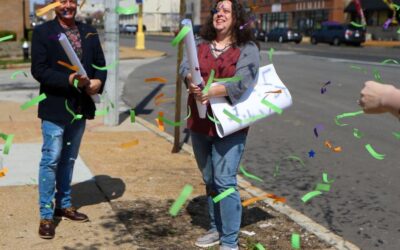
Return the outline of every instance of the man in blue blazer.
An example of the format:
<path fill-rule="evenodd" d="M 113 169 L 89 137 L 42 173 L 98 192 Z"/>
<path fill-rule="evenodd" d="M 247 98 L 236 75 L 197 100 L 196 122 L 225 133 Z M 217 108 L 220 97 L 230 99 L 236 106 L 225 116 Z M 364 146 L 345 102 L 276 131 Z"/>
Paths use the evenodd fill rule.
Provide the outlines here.
<path fill-rule="evenodd" d="M 91 66 L 105 67 L 106 63 L 97 32 L 94 28 L 88 25 L 75 21 L 75 17 L 78 5 L 77 0 L 53 0 L 61 3 L 55 10 L 56 18 L 35 28 L 32 39 L 32 62 L 31 71 L 33 76 L 40 84 L 40 94 L 45 93 L 47 98 L 39 103 L 38 117 L 42 120 L 41 124 L 43 139 L 42 156 L 39 169 L 39 193 L 40 215 L 39 237 L 51 240 L 55 235 L 55 227 L 53 218 L 61 218 L 79 222 L 88 221 L 88 217 L 84 214 L 78 212 L 71 204 L 71 185 L 74 163 L 78 155 L 81 141 L 85 128 L 85 120 L 94 118 L 96 108 L 90 96 L 98 93 L 102 93 L 108 72 L 97 69 Z M 79 75 L 72 70 L 58 63 L 59 61 L 70 64 L 67 56 L 57 38 L 59 33 L 65 33 L 88 75 L 86 76 Z M 55 197 L 55 209 L 52 201 Z"/>

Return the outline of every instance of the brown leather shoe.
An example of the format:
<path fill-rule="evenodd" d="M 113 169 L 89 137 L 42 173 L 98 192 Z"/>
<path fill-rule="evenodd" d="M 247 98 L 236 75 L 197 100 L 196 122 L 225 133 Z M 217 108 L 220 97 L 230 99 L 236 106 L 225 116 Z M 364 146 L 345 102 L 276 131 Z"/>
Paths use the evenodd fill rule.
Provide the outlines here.
<path fill-rule="evenodd" d="M 40 221 L 39 232 L 39 236 L 44 239 L 50 239 L 54 238 L 55 234 L 55 226 L 53 220 L 43 219 L 41 220 Z"/>
<path fill-rule="evenodd" d="M 85 222 L 89 220 L 88 216 L 82 213 L 79 213 L 74 207 L 71 207 L 63 209 L 56 208 L 54 212 L 54 217 L 56 218 L 69 220 L 79 222 Z"/>

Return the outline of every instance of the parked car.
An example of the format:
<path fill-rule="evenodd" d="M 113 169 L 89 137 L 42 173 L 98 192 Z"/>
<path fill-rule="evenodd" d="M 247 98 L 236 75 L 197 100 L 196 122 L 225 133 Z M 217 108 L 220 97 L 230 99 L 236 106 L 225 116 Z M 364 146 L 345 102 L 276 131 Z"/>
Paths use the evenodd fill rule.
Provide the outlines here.
<path fill-rule="evenodd" d="M 358 46 L 365 42 L 365 33 L 366 33 L 364 29 L 360 27 L 356 27 L 350 24 L 325 23 L 323 23 L 321 28 L 313 32 L 311 36 L 310 42 L 314 45 L 318 43 L 328 43 L 332 45 L 338 46 L 342 43 L 347 44 Z"/>
<path fill-rule="evenodd" d="M 130 34 L 136 34 L 136 33 L 138 30 L 138 26 L 137 24 L 133 25 L 130 24 L 123 26 L 121 30 L 120 28 L 121 33 Z M 143 32 L 147 31 L 146 30 L 146 26 L 144 24 L 143 26 Z"/>
<path fill-rule="evenodd" d="M 294 42 L 297 44 L 301 42 L 302 40 L 302 35 L 298 32 L 292 29 L 288 28 L 275 28 L 269 32 L 265 38 L 265 41 L 269 41 L 268 42 L 272 41 L 276 41 L 280 43 L 287 42 Z"/>
<path fill-rule="evenodd" d="M 257 39 L 255 40 L 264 41 L 266 40 L 266 32 L 264 30 L 260 29 L 256 29 L 258 28 L 254 29 L 254 37 Z"/>

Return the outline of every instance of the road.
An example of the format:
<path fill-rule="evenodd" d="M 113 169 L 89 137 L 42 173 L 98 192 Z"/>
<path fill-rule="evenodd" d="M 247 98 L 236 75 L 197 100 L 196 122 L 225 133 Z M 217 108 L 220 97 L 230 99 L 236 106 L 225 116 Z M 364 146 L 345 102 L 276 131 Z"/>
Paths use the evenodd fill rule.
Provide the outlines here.
<path fill-rule="evenodd" d="M 293 106 L 286 110 L 283 115 L 270 117 L 255 124 L 251 127 L 242 164 L 247 170 L 263 179 L 262 183 L 254 183 L 265 190 L 287 198 L 287 204 L 364 249 L 397 249 L 400 244 L 400 193 L 398 154 L 400 143 L 391 133 L 400 130 L 399 121 L 389 115 L 373 116 L 363 115 L 346 119 L 347 126 L 341 127 L 334 124 L 334 117 L 342 113 L 360 110 L 356 102 L 364 82 L 374 78 L 373 69 L 379 70 L 384 82 L 399 84 L 398 80 L 400 67 L 396 65 L 379 65 L 382 60 L 389 58 L 399 60 L 400 49 L 380 48 L 333 47 L 328 45 L 313 46 L 305 44 L 300 45 L 270 43 L 261 45 L 261 60 L 263 65 L 268 64 L 268 49 L 274 47 L 273 63 L 279 75 L 291 92 L 293 99 Z M 168 97 L 174 97 L 175 90 L 176 50 L 169 45 L 170 37 L 147 37 L 147 48 L 167 51 L 168 56 L 150 64 L 144 65 L 131 72 L 123 93 L 123 99 L 130 107 L 135 108 L 138 115 L 153 123 L 159 111 L 164 111 L 166 118 L 173 119 L 174 103 L 166 103 L 156 107 L 152 98 L 162 92 Z M 325 171 L 333 181 L 331 190 L 305 204 L 300 200 L 303 195 L 313 190 L 317 183 L 321 183 Z M 371 144 L 377 152 L 385 154 L 385 160 L 375 160 L 365 149 L 365 144 Z M 144 83 L 143 79 L 159 76 L 169 79 L 168 85 Z M 341 146 L 343 150 L 339 153 L 332 152 L 324 146 L 324 140 L 330 140 L 334 146 Z M 305 166 L 283 159 L 294 154 L 304 160 Z M 320 94 L 320 87 L 328 81 L 332 81 L 325 94 Z M 122 36 L 121 44 L 126 46 L 133 45 L 133 40 Z M 353 128 L 359 129 L 364 135 L 360 140 L 353 136 Z M 319 124 L 324 127 L 317 138 L 314 134 L 313 129 Z M 356 65 L 366 69 L 367 73 L 353 69 L 350 65 Z M 182 110 L 186 109 L 186 93 L 182 98 Z M 310 150 L 316 151 L 315 157 L 311 158 L 307 155 Z M 190 143 L 187 133 L 183 133 L 183 139 Z M 280 167 L 275 178 L 274 174 L 277 163 Z M 173 129 L 168 127 L 167 132 L 172 134 Z"/>

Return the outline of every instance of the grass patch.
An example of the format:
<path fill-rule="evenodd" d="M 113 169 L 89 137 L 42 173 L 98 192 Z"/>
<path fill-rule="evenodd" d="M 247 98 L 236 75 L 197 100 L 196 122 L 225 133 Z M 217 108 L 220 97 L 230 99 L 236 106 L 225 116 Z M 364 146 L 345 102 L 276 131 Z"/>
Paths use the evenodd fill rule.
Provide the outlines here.
<path fill-rule="evenodd" d="M 19 64 L 30 63 L 31 61 L 30 59 L 26 61 L 25 61 L 22 59 L 0 59 L 0 69 L 5 69 L 7 65 L 12 64 Z"/>

